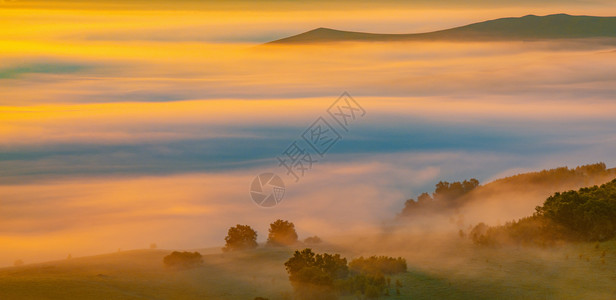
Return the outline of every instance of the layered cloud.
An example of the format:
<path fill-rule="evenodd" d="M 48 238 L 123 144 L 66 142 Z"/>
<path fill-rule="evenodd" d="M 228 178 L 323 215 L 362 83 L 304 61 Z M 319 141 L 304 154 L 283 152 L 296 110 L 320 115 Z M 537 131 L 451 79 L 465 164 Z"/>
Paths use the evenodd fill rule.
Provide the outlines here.
<path fill-rule="evenodd" d="M 509 4 L 460 10 L 426 5 L 419 8 L 390 3 L 376 11 L 365 2 L 351 10 L 339 5 L 301 12 L 292 11 L 290 3 L 249 12 L 221 4 L 188 10 L 196 3 L 183 3 L 171 10 L 163 1 L 148 6 L 142 3 L 76 1 L 48 4 L 25 1 L 13 3 L 0 11 L 0 215 L 1 265 L 19 258 L 31 261 L 144 247 L 153 241 L 165 248 L 191 248 L 221 245 L 227 228 L 241 222 L 256 226 L 262 241 L 269 222 L 281 217 L 295 222 L 302 238 L 313 233 L 327 238 L 343 232 L 372 230 L 399 211 L 405 199 L 431 189 L 436 182 L 476 177 L 484 181 L 526 170 L 604 161 L 614 166 L 616 85 L 615 41 L 595 40 L 550 42 L 341 44 L 333 46 L 263 47 L 262 42 L 321 26 L 377 32 L 414 32 L 439 29 L 494 17 L 561 12 L 551 0 L 526 10 Z M 263 171 L 283 172 L 274 159 L 331 105 L 343 91 L 348 91 L 367 112 L 299 184 L 287 177 L 288 193 L 282 205 L 265 211 L 250 201 L 247 187 L 254 176 Z M 600 2 L 567 6 L 568 13 L 609 14 L 611 7 Z"/>

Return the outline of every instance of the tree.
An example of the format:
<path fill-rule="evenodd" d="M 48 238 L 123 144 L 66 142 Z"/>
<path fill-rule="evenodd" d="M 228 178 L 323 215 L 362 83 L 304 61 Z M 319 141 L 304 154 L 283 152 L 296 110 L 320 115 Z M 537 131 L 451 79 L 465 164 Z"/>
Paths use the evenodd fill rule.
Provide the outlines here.
<path fill-rule="evenodd" d="M 203 260 L 201 254 L 198 252 L 181 252 L 175 251 L 170 254 L 164 257 L 163 260 L 164 264 L 169 267 L 178 267 L 185 268 L 197 266 L 203 264 Z"/>
<path fill-rule="evenodd" d="M 474 226 L 469 235 L 470 237 L 473 241 L 474 242 L 478 244 L 486 244 L 488 243 L 486 235 L 489 228 L 489 226 L 482 222 L 480 222 L 480 223 L 475 226 Z"/>
<path fill-rule="evenodd" d="M 435 185 L 435 190 L 431 195 L 428 193 L 423 193 L 419 195 L 416 201 L 413 199 L 408 199 L 405 203 L 403 210 L 400 215 L 401 217 L 415 215 L 419 213 L 424 213 L 436 211 L 442 212 L 447 209 L 453 209 L 461 207 L 468 199 L 464 197 L 464 196 L 480 186 L 479 180 L 472 178 L 461 182 L 456 182 L 450 183 L 446 181 L 441 181 Z"/>
<path fill-rule="evenodd" d="M 288 221 L 279 219 L 272 223 L 270 225 L 269 233 L 267 243 L 269 245 L 279 246 L 286 245 L 291 245 L 297 242 L 298 236 L 295 230 L 295 227 L 293 223 Z"/>
<path fill-rule="evenodd" d="M 474 189 L 479 186 L 479 182 L 476 178 L 472 178 L 469 180 L 465 180 L 462 182 L 455 182 L 451 183 L 442 181 L 436 184 L 435 190 L 433 194 L 433 198 L 438 201 L 446 201 L 453 202 Z"/>
<path fill-rule="evenodd" d="M 226 244 L 222 251 L 230 251 L 252 249 L 256 248 L 258 244 L 256 243 L 257 236 L 257 232 L 247 225 L 241 225 L 239 224 L 234 227 L 229 228 L 227 236 L 225 238 Z"/>
<path fill-rule="evenodd" d="M 424 205 L 433 201 L 433 198 L 427 193 L 422 193 L 422 194 L 418 196 L 417 201 L 420 205 Z"/>

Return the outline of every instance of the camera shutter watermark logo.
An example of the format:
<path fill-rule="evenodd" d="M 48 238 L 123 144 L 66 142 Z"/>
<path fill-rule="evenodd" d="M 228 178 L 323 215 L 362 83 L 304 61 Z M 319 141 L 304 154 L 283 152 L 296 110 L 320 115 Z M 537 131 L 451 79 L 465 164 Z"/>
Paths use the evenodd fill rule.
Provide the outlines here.
<path fill-rule="evenodd" d="M 332 147 L 344 137 L 339 132 L 349 132 L 350 125 L 359 118 L 365 116 L 366 111 L 345 91 L 327 110 L 327 114 L 320 116 L 301 134 L 299 138 L 294 141 L 277 157 L 278 167 L 283 167 L 287 176 L 292 177 L 296 183 L 310 170 L 317 161 L 314 157 L 323 158 Z M 250 195 L 254 202 L 263 207 L 271 207 L 281 202 L 285 192 L 285 187 L 282 179 L 274 173 L 262 173 L 255 178 L 251 185 Z"/>
<path fill-rule="evenodd" d="M 259 205 L 265 207 L 271 207 L 281 202 L 284 196 L 285 190 L 285 186 L 283 180 L 277 175 L 273 173 L 262 173 L 253 179 L 250 190 L 250 194 L 253 201 Z"/>

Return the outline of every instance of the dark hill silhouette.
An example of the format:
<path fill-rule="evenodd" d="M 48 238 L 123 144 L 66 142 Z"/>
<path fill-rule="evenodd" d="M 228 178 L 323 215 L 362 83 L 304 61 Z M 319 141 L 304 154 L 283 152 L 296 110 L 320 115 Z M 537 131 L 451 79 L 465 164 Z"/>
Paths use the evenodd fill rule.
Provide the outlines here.
<path fill-rule="evenodd" d="M 616 37 L 616 17 L 574 16 L 563 14 L 555 14 L 544 16 L 529 15 L 521 17 L 502 18 L 434 32 L 409 34 L 382 34 L 346 31 L 324 28 L 320 28 L 289 37 L 273 41 L 268 44 L 300 44 L 349 41 L 361 41 L 365 42 L 388 41 L 461 40 L 529 40 L 583 38 Z"/>

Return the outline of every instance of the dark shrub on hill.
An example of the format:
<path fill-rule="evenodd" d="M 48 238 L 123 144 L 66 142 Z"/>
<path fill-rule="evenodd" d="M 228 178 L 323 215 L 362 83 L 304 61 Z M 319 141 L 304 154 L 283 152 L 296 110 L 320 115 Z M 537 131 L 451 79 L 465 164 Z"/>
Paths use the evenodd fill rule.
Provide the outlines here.
<path fill-rule="evenodd" d="M 337 293 L 336 282 L 345 278 L 348 274 L 347 262 L 345 258 L 341 258 L 339 254 L 331 255 L 326 253 L 322 254 L 316 254 L 308 248 L 301 251 L 295 251 L 294 255 L 284 264 L 289 275 L 289 279 L 294 288 L 297 299 L 335 299 Z"/>
<path fill-rule="evenodd" d="M 297 252 L 284 264 L 289 275 L 289 279 L 294 288 L 296 297 L 300 299 L 335 299 L 339 293 L 354 294 L 362 294 L 368 299 L 374 299 L 386 293 L 387 280 L 384 274 L 392 274 L 405 272 L 407 268 L 406 261 L 402 258 L 395 258 L 382 256 L 365 258 L 361 257 L 352 261 L 348 266 L 345 258 L 341 258 L 339 254 L 316 254 L 309 248 Z"/>
<path fill-rule="evenodd" d="M 304 243 L 309 244 L 317 244 L 322 243 L 322 239 L 317 236 L 311 236 L 313 237 L 309 237 L 304 240 Z"/>
<path fill-rule="evenodd" d="M 181 252 L 175 251 L 170 254 L 164 257 L 163 261 L 166 266 L 171 267 L 179 267 L 183 268 L 192 267 L 198 266 L 203 264 L 203 260 L 201 254 L 198 252 Z"/>
<path fill-rule="evenodd" d="M 309 282 L 321 285 L 332 285 L 336 279 L 345 278 L 348 274 L 348 270 L 346 258 L 341 258 L 339 254 L 332 255 L 327 253 L 321 254 L 315 254 L 309 247 L 301 251 L 295 251 L 294 255 L 284 264 L 289 275 L 290 282 Z"/>

